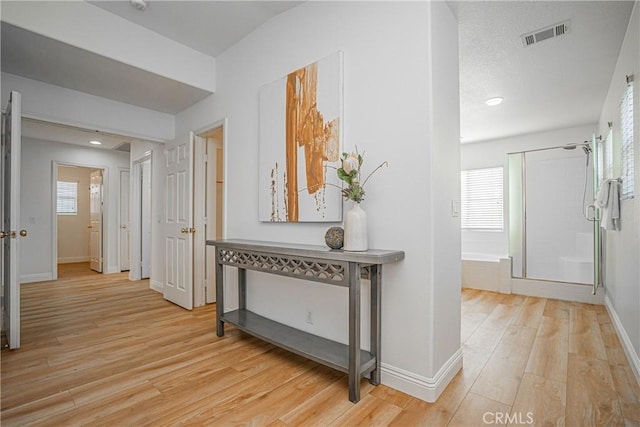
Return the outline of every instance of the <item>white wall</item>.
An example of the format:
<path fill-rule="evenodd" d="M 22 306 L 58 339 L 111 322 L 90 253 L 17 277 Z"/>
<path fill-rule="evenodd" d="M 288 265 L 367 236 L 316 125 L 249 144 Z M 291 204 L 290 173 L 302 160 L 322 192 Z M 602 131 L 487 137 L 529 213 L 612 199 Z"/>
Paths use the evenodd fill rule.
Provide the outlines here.
<path fill-rule="evenodd" d="M 90 258 L 89 249 L 89 231 L 88 226 L 90 222 L 90 210 L 89 197 L 90 175 L 95 169 L 81 167 L 72 167 L 58 166 L 58 181 L 77 182 L 77 215 L 57 215 L 57 226 L 58 230 L 57 239 L 57 245 L 58 251 L 57 255 L 58 263 L 88 262 Z"/>
<path fill-rule="evenodd" d="M 607 122 L 613 122 L 614 148 L 614 175 L 619 176 L 620 119 L 619 106 L 626 86 L 625 75 L 634 75 L 634 128 L 635 170 L 635 199 L 621 201 L 621 231 L 606 231 L 606 276 L 605 280 L 606 302 L 611 312 L 628 355 L 635 369 L 636 376 L 640 379 L 640 282 L 640 109 L 640 3 L 636 1 L 634 9 L 612 79 L 608 94 L 600 118 L 600 131 L 606 135 Z"/>
<path fill-rule="evenodd" d="M 428 298 L 432 314 L 431 332 L 427 338 L 433 358 L 429 371 L 439 375 L 444 374 L 446 365 L 459 356 L 458 363 L 461 362 L 460 344 L 461 296 L 459 289 L 461 285 L 461 233 L 459 217 L 452 217 L 452 201 L 460 201 L 460 144 L 459 73 L 457 22 L 444 2 L 433 2 L 431 6 L 430 59 L 431 74 L 428 93 L 432 94 L 429 106 L 431 113 L 430 158 L 431 198 L 429 202 L 432 217 L 430 227 L 434 236 L 430 239 L 429 257 L 433 268 L 432 293 Z M 411 143 L 400 145 L 405 149 L 412 150 Z M 418 225 L 409 223 L 409 228 Z M 453 367 L 449 372 L 457 370 Z"/>
<path fill-rule="evenodd" d="M 323 245 L 324 231 L 334 224 L 279 224 L 258 222 L 258 91 L 263 85 L 341 49 L 344 53 L 344 149 L 366 149 L 365 170 L 387 159 L 389 166 L 369 181 L 364 209 L 368 212 L 370 247 L 405 250 L 405 261 L 384 266 L 382 302 L 383 382 L 431 401 L 459 366 L 460 276 L 459 220 L 450 216 L 450 201 L 459 197 L 459 129 L 457 47 L 457 24 L 445 3 L 340 2 L 307 2 L 274 18 L 217 58 L 218 93 L 176 116 L 177 142 L 185 142 L 189 130 L 200 130 L 226 117 L 226 237 Z M 347 341 L 347 295 L 345 289 L 249 273 L 248 308 L 284 323 L 343 342 Z M 363 346 L 368 347 L 367 305 L 363 305 Z M 305 324 L 306 309 L 313 310 L 314 325 Z M 234 271 L 228 271 L 226 281 L 233 283 Z M 369 296 L 366 285 L 363 298 Z M 227 297 L 233 302 L 234 292 Z"/>
<path fill-rule="evenodd" d="M 55 223 L 53 212 L 52 190 L 53 162 L 105 169 L 105 179 L 104 200 L 106 208 L 104 214 L 104 233 L 105 239 L 104 268 L 106 273 L 119 272 L 117 255 L 118 205 L 119 182 L 118 167 L 129 167 L 129 155 L 118 151 L 88 148 L 67 144 L 23 138 L 22 143 L 21 172 L 21 200 L 20 209 L 22 226 L 28 230 L 28 236 L 22 240 L 20 248 L 22 283 L 52 279 L 53 271 L 53 257 L 56 243 L 53 239 Z"/>
<path fill-rule="evenodd" d="M 3 109 L 7 104 L 10 91 L 14 90 L 22 93 L 22 116 L 26 117 L 75 126 L 92 130 L 98 130 L 110 133 L 155 141 L 164 141 L 173 139 L 175 119 L 173 115 L 150 110 L 41 82 L 5 73 L 1 73 L 2 89 L 1 97 Z"/>
<path fill-rule="evenodd" d="M 505 223 L 502 231 L 478 231 L 462 230 L 462 252 L 487 254 L 502 257 L 507 256 L 509 252 L 508 191 L 508 153 L 529 150 L 538 148 L 558 146 L 570 143 L 580 143 L 586 140 L 590 140 L 592 135 L 596 128 L 595 124 L 557 130 L 524 135 L 484 142 L 461 144 L 461 169 L 465 170 L 499 166 L 503 166 L 504 174 L 504 213 Z"/>

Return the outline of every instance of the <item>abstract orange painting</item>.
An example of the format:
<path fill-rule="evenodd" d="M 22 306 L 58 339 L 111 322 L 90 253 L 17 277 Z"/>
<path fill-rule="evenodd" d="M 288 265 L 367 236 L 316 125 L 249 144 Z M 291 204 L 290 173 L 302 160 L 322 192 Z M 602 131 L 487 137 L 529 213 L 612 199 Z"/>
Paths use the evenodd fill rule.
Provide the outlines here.
<path fill-rule="evenodd" d="M 260 144 L 259 217 L 261 221 L 278 222 L 338 222 L 342 220 L 342 200 L 336 173 L 341 152 L 342 104 L 342 52 L 337 52 L 328 57 L 293 71 L 283 78 L 262 87 L 260 91 Z"/>

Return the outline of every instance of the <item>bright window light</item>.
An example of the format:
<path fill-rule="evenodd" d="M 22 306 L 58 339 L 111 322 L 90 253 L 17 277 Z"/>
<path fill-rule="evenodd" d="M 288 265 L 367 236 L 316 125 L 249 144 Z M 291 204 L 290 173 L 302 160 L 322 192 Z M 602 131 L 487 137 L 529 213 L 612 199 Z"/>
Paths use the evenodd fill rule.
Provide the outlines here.
<path fill-rule="evenodd" d="M 503 166 L 497 167 L 461 171 L 461 225 L 463 229 L 480 230 L 503 230 Z"/>
<path fill-rule="evenodd" d="M 633 76 L 629 76 L 627 86 L 620 107 L 621 120 L 622 142 L 621 162 L 622 170 L 622 199 L 630 199 L 634 197 L 634 183 L 635 179 L 634 164 L 634 121 L 633 88 L 634 84 L 633 80 Z"/>
<path fill-rule="evenodd" d="M 57 181 L 57 215 L 77 215 L 77 199 L 78 181 Z"/>

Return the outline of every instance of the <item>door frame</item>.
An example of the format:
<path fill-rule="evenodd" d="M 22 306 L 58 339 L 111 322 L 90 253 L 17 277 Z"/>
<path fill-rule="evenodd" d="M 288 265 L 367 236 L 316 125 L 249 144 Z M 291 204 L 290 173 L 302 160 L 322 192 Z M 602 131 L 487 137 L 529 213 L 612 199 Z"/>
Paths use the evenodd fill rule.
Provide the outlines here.
<path fill-rule="evenodd" d="M 227 118 L 222 119 L 200 128 L 193 132 L 196 137 L 200 137 L 205 134 L 219 128 L 222 128 L 222 139 L 221 144 L 223 152 L 222 155 L 223 180 L 222 187 L 222 230 L 221 229 L 222 238 L 226 238 L 227 234 L 227 220 L 228 216 L 226 211 L 227 207 L 227 128 Z M 193 274 L 194 296 L 194 307 L 205 305 L 209 298 L 205 298 L 206 281 L 201 284 L 195 284 L 196 273 L 195 275 L 196 266 L 195 263 L 197 258 L 194 253 L 194 263 L 192 267 L 194 270 Z M 194 191 L 194 207 L 196 203 L 196 197 L 202 197 L 202 194 L 196 194 Z M 197 223 L 194 215 L 194 226 L 198 229 Z M 195 155 L 193 165 L 195 174 Z M 203 261 L 206 263 L 206 254 Z M 210 267 L 214 270 L 214 266 Z"/>
<path fill-rule="evenodd" d="M 103 274 L 106 273 L 109 259 L 109 255 L 106 246 L 107 239 L 104 237 L 109 235 L 109 208 L 108 204 L 109 182 L 109 167 L 104 165 L 95 165 L 52 160 L 51 202 L 51 218 L 52 240 L 52 280 L 58 280 L 58 251 L 57 247 L 58 243 L 57 210 L 57 192 L 58 166 L 64 166 L 81 167 L 91 169 L 101 169 L 103 178 L 102 197 L 102 210 L 103 214 L 102 227 L 102 242 Z"/>
<path fill-rule="evenodd" d="M 141 261 L 142 249 L 141 234 L 142 230 L 141 217 L 142 213 L 140 207 L 142 195 L 141 178 L 142 163 L 148 160 L 150 161 L 150 170 L 153 171 L 153 152 L 149 150 L 139 157 L 132 160 L 132 169 L 130 172 L 130 236 L 130 262 L 129 279 L 133 281 L 141 280 L 141 273 L 142 265 Z M 152 192 L 151 197 L 153 200 L 153 172 L 151 178 Z M 153 219 L 153 212 L 151 216 Z"/>
<path fill-rule="evenodd" d="M 129 201 L 128 218 L 126 218 L 126 223 L 127 229 L 129 233 L 129 271 L 131 267 L 131 229 L 130 231 L 131 226 L 130 222 L 131 214 L 131 208 L 130 203 L 131 199 L 131 195 L 129 194 Z M 119 191 L 122 188 L 122 174 L 125 172 L 129 174 L 129 192 L 130 194 L 131 188 L 131 177 L 130 168 L 119 166 L 118 169 L 118 177 Z M 117 241 L 118 249 L 117 251 L 118 255 L 118 265 L 120 269 L 120 272 L 122 272 L 122 258 L 123 256 L 121 252 L 122 246 L 122 241 L 121 243 L 122 236 L 120 228 L 118 228 L 118 237 Z M 122 196 L 120 192 L 119 192 L 118 203 L 117 212 L 118 210 L 118 227 L 119 227 L 123 224 L 122 211 L 121 207 L 122 203 Z"/>
<path fill-rule="evenodd" d="M 9 101 L 6 109 L 2 113 L 2 140 L 0 152 L 0 168 L 2 195 L 0 205 L 0 227 L 8 234 L 0 242 L 0 266 L 2 287 L 0 328 L 6 337 L 9 349 L 18 349 L 21 343 L 21 272 L 20 241 L 22 234 L 20 223 L 20 192 L 22 129 L 21 131 L 22 111 L 21 93 L 14 91 L 10 91 Z M 7 121 L 9 121 L 10 136 L 7 138 Z M 9 222 L 5 225 L 6 220 L 7 208 L 9 209 Z M 8 146 L 9 157 L 8 166 L 5 158 Z M 10 188 L 8 188 L 6 179 L 8 174 Z M 6 166 L 11 167 L 7 175 Z M 14 234 L 21 230 L 18 235 Z M 4 203 L 8 201 L 9 205 Z"/>

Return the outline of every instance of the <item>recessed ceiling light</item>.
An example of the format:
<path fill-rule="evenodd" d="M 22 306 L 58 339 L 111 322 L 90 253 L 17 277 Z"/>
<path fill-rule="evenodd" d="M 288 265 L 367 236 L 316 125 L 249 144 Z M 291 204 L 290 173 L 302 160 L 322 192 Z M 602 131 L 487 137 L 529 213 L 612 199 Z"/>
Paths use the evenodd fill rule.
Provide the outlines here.
<path fill-rule="evenodd" d="M 90 144 L 95 145 L 99 145 L 103 144 L 99 141 L 95 140 L 93 140 L 89 141 Z"/>
<path fill-rule="evenodd" d="M 502 103 L 504 99 L 501 97 L 493 97 L 495 98 L 490 98 L 485 101 L 485 104 L 489 106 L 496 106 Z"/>

